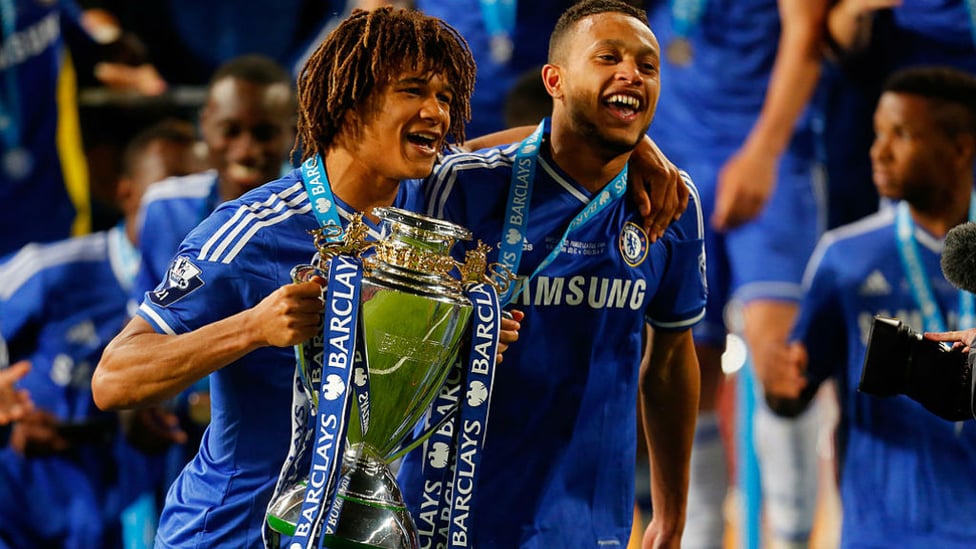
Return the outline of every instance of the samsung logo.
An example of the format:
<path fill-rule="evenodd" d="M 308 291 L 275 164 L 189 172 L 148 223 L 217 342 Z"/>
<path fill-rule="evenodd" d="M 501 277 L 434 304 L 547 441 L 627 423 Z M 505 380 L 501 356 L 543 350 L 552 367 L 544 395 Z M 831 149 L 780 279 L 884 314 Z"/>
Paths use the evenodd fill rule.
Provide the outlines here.
<path fill-rule="evenodd" d="M 524 277 L 519 277 L 515 291 L 520 292 L 512 303 L 525 306 L 585 306 L 594 309 L 624 309 L 643 310 L 646 293 L 646 281 L 640 278 L 632 280 L 578 275 L 569 278 L 538 276 L 530 282 Z"/>

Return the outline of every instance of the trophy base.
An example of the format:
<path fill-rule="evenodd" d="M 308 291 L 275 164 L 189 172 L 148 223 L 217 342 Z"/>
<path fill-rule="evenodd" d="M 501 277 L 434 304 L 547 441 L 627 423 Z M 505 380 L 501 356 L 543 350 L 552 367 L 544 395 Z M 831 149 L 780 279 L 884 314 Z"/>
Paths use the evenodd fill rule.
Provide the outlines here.
<path fill-rule="evenodd" d="M 334 532 L 323 536 L 324 545 L 332 549 L 413 549 L 419 547 L 416 526 L 404 502 L 394 475 L 385 461 L 368 445 L 357 444 L 348 450 L 344 459 L 344 472 L 336 502 L 327 519 L 330 524 L 334 524 Z"/>
<path fill-rule="evenodd" d="M 344 456 L 342 469 L 343 473 L 332 509 L 326 510 L 330 514 L 325 519 L 332 528 L 333 534 L 323 534 L 324 546 L 333 549 L 417 549 L 419 544 L 416 526 L 405 504 L 394 474 L 385 461 L 370 446 L 359 443 L 348 447 Z M 284 493 L 267 517 L 268 524 L 273 531 L 290 537 L 294 534 L 304 496 L 305 481 L 294 485 Z"/>

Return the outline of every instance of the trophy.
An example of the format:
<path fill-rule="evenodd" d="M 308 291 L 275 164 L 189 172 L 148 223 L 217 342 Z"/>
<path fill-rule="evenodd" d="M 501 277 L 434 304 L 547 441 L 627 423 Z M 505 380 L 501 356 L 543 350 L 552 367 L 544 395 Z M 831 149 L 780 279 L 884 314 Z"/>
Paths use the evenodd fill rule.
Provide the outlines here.
<path fill-rule="evenodd" d="M 335 499 L 333 528 L 325 534 L 326 547 L 364 547 L 409 548 L 418 546 L 416 527 L 406 507 L 389 464 L 422 442 L 434 429 L 406 441 L 444 383 L 454 363 L 474 309 L 462 290 L 465 282 L 486 282 L 504 291 L 513 278 L 503 266 L 486 263 L 487 246 L 480 243 L 461 264 L 453 259 L 449 252 L 458 239 L 470 240 L 470 232 L 458 225 L 394 208 L 376 208 L 372 212 L 387 224 L 389 235 L 380 241 L 366 242 L 366 227 L 357 216 L 342 234 L 334 225 L 322 228 L 316 233 L 317 265 L 296 267 L 292 274 L 297 280 L 327 271 L 325 265 L 341 254 L 361 257 L 363 270 L 359 294 L 359 342 L 368 374 L 368 406 L 360 407 L 360 398 L 351 398 L 350 418 L 368 417 L 368 421 L 350 420 Z M 305 478 L 282 492 L 268 509 L 268 526 L 276 532 L 294 537 L 309 479 Z M 319 406 L 316 388 L 322 381 L 309 357 L 322 355 L 306 343 L 298 351 L 298 373 L 313 408 Z"/>

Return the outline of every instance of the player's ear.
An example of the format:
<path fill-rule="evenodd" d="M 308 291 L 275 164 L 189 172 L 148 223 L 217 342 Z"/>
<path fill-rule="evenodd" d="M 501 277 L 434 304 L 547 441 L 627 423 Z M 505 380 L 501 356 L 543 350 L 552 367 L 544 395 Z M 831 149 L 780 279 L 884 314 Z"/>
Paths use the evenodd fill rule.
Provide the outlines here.
<path fill-rule="evenodd" d="M 562 87 L 561 69 L 558 65 L 547 64 L 542 67 L 542 80 L 549 94 L 555 99 L 561 98 L 563 94 Z"/>

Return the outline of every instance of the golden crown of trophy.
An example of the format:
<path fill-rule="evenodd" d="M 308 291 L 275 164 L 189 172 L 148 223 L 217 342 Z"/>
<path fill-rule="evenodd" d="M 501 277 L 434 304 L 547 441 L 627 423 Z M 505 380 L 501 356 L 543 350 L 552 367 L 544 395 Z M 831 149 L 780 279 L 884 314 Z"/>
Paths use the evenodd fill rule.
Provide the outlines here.
<path fill-rule="evenodd" d="M 512 281 L 511 273 L 501 265 L 487 263 L 488 246 L 480 244 L 468 253 L 464 262 L 455 261 L 449 253 L 458 240 L 470 240 L 470 231 L 458 225 L 394 208 L 376 208 L 372 212 L 386 223 L 389 235 L 375 243 L 366 240 L 367 228 L 358 216 L 343 233 L 333 226 L 318 230 L 315 240 L 319 264 L 306 268 L 305 272 L 328 272 L 324 265 L 340 254 L 360 257 L 364 265 L 360 291 L 360 335 L 368 366 L 369 407 L 366 433 L 358 421 L 350 421 L 341 473 L 343 480 L 335 496 L 342 500 L 341 517 L 327 540 L 330 547 L 377 547 L 396 548 L 417 546 L 416 526 L 405 506 L 390 463 L 418 444 L 430 433 L 415 438 L 404 448 L 404 443 L 439 391 L 456 358 L 471 317 L 472 305 L 462 290 L 466 283 L 485 282 L 504 292 Z M 269 507 L 268 523 L 274 531 L 293 536 L 305 493 L 304 481 L 283 492 Z M 300 360 L 298 367 L 313 406 L 317 405 L 316 390 L 318 381 L 308 360 Z M 358 417 L 362 411 L 354 398 L 350 417 Z M 299 356 L 310 356 L 315 353 L 299 352 Z"/>

